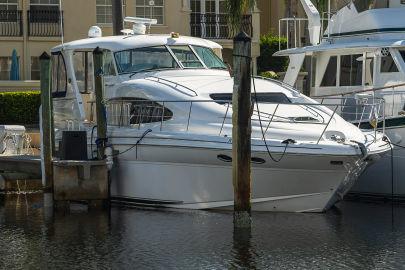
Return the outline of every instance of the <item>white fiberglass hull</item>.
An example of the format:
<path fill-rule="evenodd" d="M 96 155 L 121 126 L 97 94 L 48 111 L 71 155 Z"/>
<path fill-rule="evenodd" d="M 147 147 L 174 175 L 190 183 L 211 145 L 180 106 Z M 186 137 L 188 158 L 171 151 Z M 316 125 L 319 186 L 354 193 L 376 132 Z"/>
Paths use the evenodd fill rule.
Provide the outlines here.
<path fill-rule="evenodd" d="M 231 155 L 231 150 L 208 148 L 141 145 L 135 150 L 116 159 L 112 175 L 111 190 L 111 195 L 114 201 L 175 208 L 198 209 L 233 209 L 233 202 L 232 168 L 230 162 L 225 162 L 218 159 L 218 155 Z M 361 161 L 358 155 L 348 156 L 287 154 L 280 163 L 271 163 L 268 156 L 267 152 L 253 152 L 252 157 L 260 158 L 267 161 L 263 164 L 253 164 L 252 173 L 252 211 L 320 212 L 327 210 L 347 192 L 367 164 Z"/>

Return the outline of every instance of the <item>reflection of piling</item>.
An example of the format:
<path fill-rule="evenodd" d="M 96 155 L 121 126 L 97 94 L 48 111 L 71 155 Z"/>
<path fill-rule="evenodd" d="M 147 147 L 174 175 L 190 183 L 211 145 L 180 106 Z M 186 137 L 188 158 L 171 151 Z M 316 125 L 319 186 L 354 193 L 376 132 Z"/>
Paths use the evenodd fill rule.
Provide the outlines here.
<path fill-rule="evenodd" d="M 44 202 L 45 206 L 52 206 L 53 198 L 53 170 L 52 165 L 53 141 L 52 136 L 53 132 L 51 131 L 52 127 L 52 107 L 50 74 L 51 74 L 50 63 L 50 57 L 45 51 L 40 57 L 41 98 L 42 114 L 42 140 L 43 156 L 44 180 L 43 184 L 44 188 Z"/>
<path fill-rule="evenodd" d="M 233 109 L 233 117 L 232 121 L 233 125 L 232 139 L 233 145 L 233 174 L 234 196 L 234 223 L 235 227 L 251 227 L 251 216 L 250 218 L 251 206 L 250 202 L 251 196 L 251 107 L 251 77 L 250 73 L 251 67 L 251 38 L 245 33 L 241 31 L 234 39 L 234 74 Z"/>

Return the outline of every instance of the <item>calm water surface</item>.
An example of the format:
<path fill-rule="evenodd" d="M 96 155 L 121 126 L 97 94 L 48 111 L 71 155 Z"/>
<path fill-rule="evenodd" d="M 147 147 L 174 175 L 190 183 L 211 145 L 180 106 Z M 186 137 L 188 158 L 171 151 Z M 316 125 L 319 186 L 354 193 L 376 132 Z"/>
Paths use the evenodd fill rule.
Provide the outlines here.
<path fill-rule="evenodd" d="M 70 213 L 49 213 L 42 208 L 42 195 L 19 195 L 0 196 L 0 269 L 7 269 L 405 269 L 405 206 L 395 206 L 393 220 L 391 204 L 348 202 L 339 203 L 336 208 L 324 214 L 254 213 L 252 231 L 233 231 L 232 213 L 224 212 L 194 211 L 174 211 L 126 208 L 114 206 L 110 211 L 98 211 L 86 212 L 83 206 L 75 206 Z"/>

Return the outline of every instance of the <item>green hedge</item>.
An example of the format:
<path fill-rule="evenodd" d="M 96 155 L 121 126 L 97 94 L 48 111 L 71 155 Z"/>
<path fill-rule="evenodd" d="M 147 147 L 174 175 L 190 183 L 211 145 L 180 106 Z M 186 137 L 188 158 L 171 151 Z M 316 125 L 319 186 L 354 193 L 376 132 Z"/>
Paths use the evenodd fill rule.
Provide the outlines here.
<path fill-rule="evenodd" d="M 288 57 L 274 57 L 273 54 L 279 50 L 279 42 L 281 42 L 281 50 L 286 49 L 287 45 L 287 39 L 285 38 L 276 36 L 272 34 L 269 34 L 261 36 L 260 41 L 260 55 L 257 60 L 258 70 L 259 73 L 268 71 L 281 72 L 285 71 L 288 66 Z"/>
<path fill-rule="evenodd" d="M 38 111 L 41 103 L 40 95 L 40 91 L 26 91 L 24 92 L 0 92 L 0 124 L 13 124 L 30 125 L 39 123 L 39 115 Z"/>

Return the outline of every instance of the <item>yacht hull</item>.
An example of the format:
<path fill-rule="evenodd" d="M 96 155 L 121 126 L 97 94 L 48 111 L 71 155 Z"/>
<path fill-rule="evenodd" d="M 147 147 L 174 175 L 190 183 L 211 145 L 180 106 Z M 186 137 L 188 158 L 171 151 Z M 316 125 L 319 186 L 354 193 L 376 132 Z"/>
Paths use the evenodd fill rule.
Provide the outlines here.
<path fill-rule="evenodd" d="M 142 145 L 136 150 L 138 159 L 132 154 L 125 155 L 116 159 L 112 174 L 111 195 L 115 202 L 187 209 L 204 209 L 233 210 L 233 205 L 232 167 L 230 162 L 225 163 L 216 157 L 220 154 L 231 155 L 230 149 L 186 148 Z M 287 154 L 280 163 L 271 163 L 266 152 L 253 152 L 252 156 L 259 157 L 266 161 L 264 164 L 252 164 L 252 211 L 321 212 L 326 210 L 339 200 L 351 187 L 366 165 L 358 156 L 302 155 Z"/>
<path fill-rule="evenodd" d="M 393 195 L 397 199 L 405 199 L 405 180 L 405 166 L 403 166 L 405 159 L 405 149 L 399 147 L 393 146 L 393 173 L 392 171 L 391 162 L 392 164 L 391 153 L 387 152 L 382 158 L 373 164 L 363 173 L 350 192 L 353 195 L 368 197 L 387 199 L 391 199 Z M 386 133 L 393 144 L 404 145 L 405 131 L 405 125 L 403 126 L 386 127 Z M 392 172 L 393 174 L 393 180 L 392 177 Z"/>

